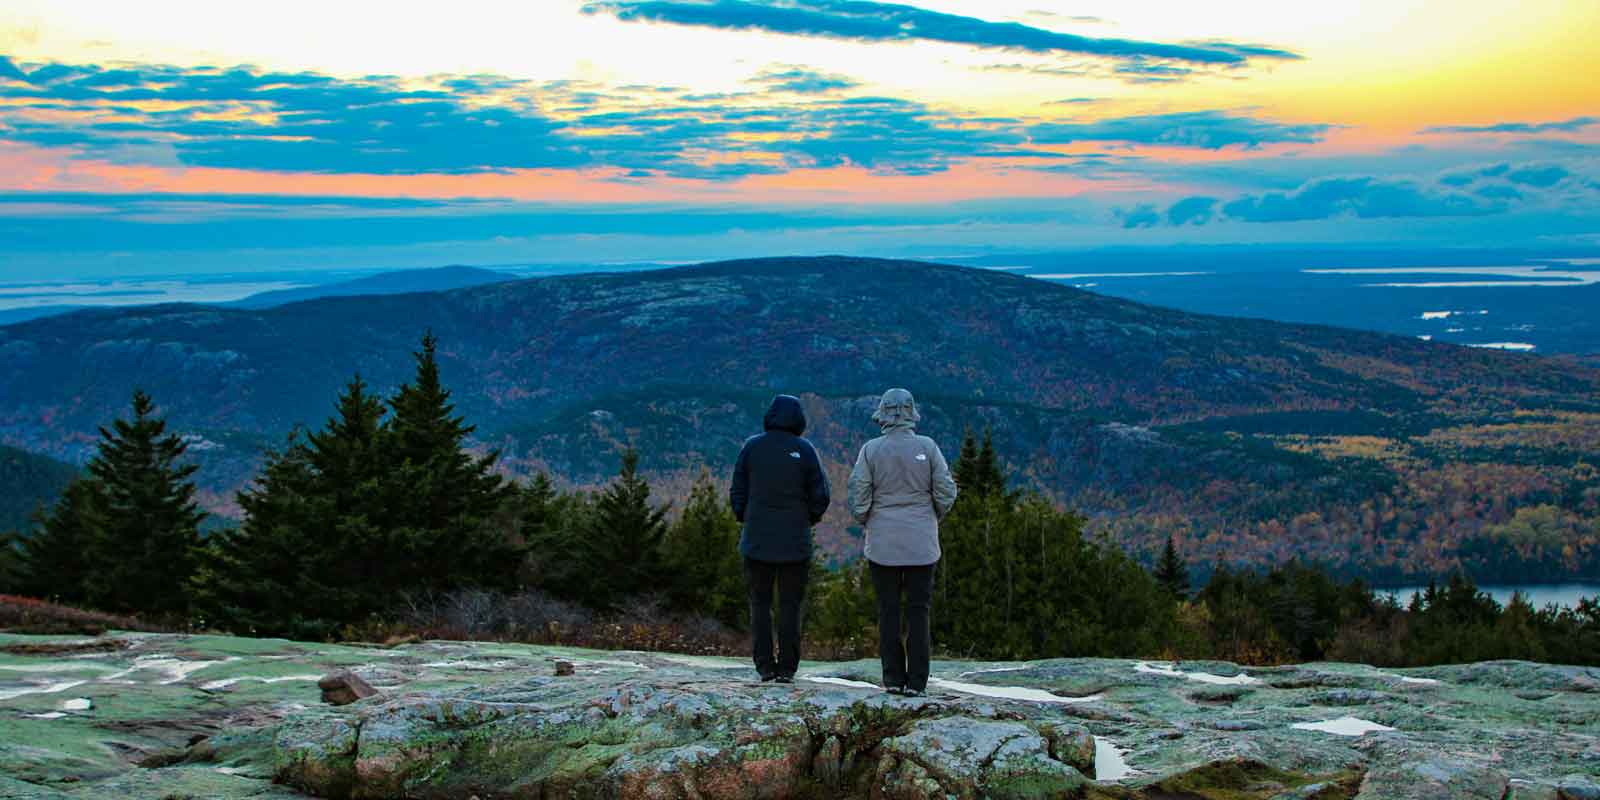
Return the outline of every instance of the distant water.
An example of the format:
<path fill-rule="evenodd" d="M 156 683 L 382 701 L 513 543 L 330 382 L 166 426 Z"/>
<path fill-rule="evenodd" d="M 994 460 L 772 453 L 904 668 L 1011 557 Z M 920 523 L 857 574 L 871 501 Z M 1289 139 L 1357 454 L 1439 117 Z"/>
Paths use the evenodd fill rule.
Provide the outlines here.
<path fill-rule="evenodd" d="M 1549 603 L 1568 608 L 1575 607 L 1580 599 L 1600 596 L 1600 584 L 1588 583 L 1569 583 L 1542 585 L 1479 585 L 1479 590 L 1487 593 L 1502 605 L 1506 604 L 1515 592 L 1521 591 L 1534 608 L 1542 608 Z M 1396 596 L 1402 605 L 1407 604 L 1413 594 L 1426 590 L 1424 585 L 1394 588 L 1380 588 L 1375 591 Z"/>

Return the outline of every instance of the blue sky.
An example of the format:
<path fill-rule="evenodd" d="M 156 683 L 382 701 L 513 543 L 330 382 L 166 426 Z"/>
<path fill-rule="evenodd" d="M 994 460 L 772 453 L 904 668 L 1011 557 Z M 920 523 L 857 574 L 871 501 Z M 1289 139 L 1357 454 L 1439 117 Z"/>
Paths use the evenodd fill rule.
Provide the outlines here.
<path fill-rule="evenodd" d="M 873 2 L 869 0 L 668 0 L 508 4 L 463 0 L 447 14 L 360 2 L 325 8 L 298 1 L 239 20 L 205 4 L 165 3 L 142 9 L 84 0 L 20 1 L 0 14 L 0 281 L 224 271 L 558 261 L 672 260 L 824 252 L 932 257 L 1016 249 L 1240 243 L 1410 247 L 1600 247 L 1600 59 L 1585 36 L 1600 20 L 1594 4 L 1519 3 L 1519 25 L 1494 27 L 1507 11 L 1498 3 L 1353 3 L 1336 11 L 1234 2 L 1199 9 L 1160 3 Z M 288 35 L 315 8 L 319 30 Z"/>

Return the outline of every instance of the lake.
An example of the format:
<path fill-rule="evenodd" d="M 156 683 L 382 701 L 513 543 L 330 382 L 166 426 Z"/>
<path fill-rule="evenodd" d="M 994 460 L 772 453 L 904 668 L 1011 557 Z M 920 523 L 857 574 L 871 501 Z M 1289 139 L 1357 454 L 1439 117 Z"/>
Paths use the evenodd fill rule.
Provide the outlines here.
<path fill-rule="evenodd" d="M 1489 594 L 1498 602 L 1505 605 L 1514 593 L 1520 591 L 1535 608 L 1542 608 L 1549 603 L 1568 608 L 1575 607 L 1580 599 L 1600 596 L 1600 583 L 1567 583 L 1542 585 L 1481 585 L 1478 589 Z M 1409 603 L 1412 594 L 1426 589 L 1425 585 L 1393 588 L 1377 588 L 1376 592 L 1393 595 L 1399 599 L 1402 605 Z"/>

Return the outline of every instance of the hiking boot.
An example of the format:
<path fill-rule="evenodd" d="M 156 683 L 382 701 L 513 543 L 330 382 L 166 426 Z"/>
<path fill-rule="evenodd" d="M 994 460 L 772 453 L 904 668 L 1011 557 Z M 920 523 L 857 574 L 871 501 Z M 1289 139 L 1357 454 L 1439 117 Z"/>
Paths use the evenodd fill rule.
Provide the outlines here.
<path fill-rule="evenodd" d="M 924 690 L 912 688 L 906 688 L 901 691 L 902 695 L 909 698 L 916 698 L 921 697 L 925 694 Z"/>
<path fill-rule="evenodd" d="M 783 684 L 794 684 L 794 676 L 790 675 L 777 675 L 775 678 L 776 683 Z"/>
<path fill-rule="evenodd" d="M 907 694 L 905 688 L 900 686 L 889 686 L 885 687 L 885 691 L 890 694 L 899 696 Z"/>
<path fill-rule="evenodd" d="M 761 683 L 769 683 L 777 680 L 779 676 L 775 673 L 771 672 L 763 672 L 759 674 Z"/>

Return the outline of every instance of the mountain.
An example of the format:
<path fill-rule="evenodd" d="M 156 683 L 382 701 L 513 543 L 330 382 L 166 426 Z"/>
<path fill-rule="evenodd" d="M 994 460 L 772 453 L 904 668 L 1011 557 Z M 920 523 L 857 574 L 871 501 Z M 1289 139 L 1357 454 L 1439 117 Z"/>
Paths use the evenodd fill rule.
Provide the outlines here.
<path fill-rule="evenodd" d="M 40 506 L 51 504 L 78 473 L 77 468 L 48 457 L 0 445 L 0 532 L 25 530 L 31 527 L 31 516 Z"/>
<path fill-rule="evenodd" d="M 34 306 L 22 308 L 6 309 L 0 309 L 0 325 L 4 325 L 52 316 L 70 313 L 85 308 L 85 306 L 67 305 L 52 305 L 48 306 Z"/>
<path fill-rule="evenodd" d="M 337 283 L 263 292 L 226 304 L 237 308 L 261 309 L 325 297 L 338 297 L 442 291 L 514 280 L 513 276 L 492 270 L 467 266 L 447 266 L 434 268 L 394 271 Z"/>
<path fill-rule="evenodd" d="M 71 460 L 84 458 L 97 426 L 122 411 L 135 384 L 152 393 L 178 429 L 192 436 L 211 506 L 227 511 L 231 493 L 254 475 L 262 447 L 276 445 L 295 424 L 320 425 L 338 389 L 356 371 L 384 392 L 409 377 L 416 340 L 426 328 L 440 336 L 443 376 L 485 447 L 499 448 L 514 473 L 543 469 L 578 485 L 606 480 L 628 444 L 638 447 L 661 496 L 681 496 L 704 468 L 723 481 L 743 438 L 758 430 L 767 399 L 777 391 L 801 394 L 835 488 L 840 490 L 857 447 L 875 433 L 867 419 L 876 395 L 888 386 L 909 386 L 925 406 L 924 428 L 954 457 L 963 430 L 991 429 L 1018 482 L 1085 511 L 1097 529 L 1134 552 L 1149 554 L 1171 533 L 1202 575 L 1214 563 L 1271 564 L 1300 556 L 1375 579 L 1426 578 L 1464 565 L 1482 580 L 1552 579 L 1600 574 L 1600 370 L 1573 359 L 1474 349 L 1346 329 L 1209 316 L 1151 307 L 1006 273 L 913 262 L 829 257 L 735 261 L 656 271 L 539 278 L 436 293 L 321 299 L 263 310 L 176 306 L 89 312 L 0 328 L 0 433 L 9 443 Z M 818 536 L 835 556 L 859 552 L 858 533 L 836 506 Z"/>

